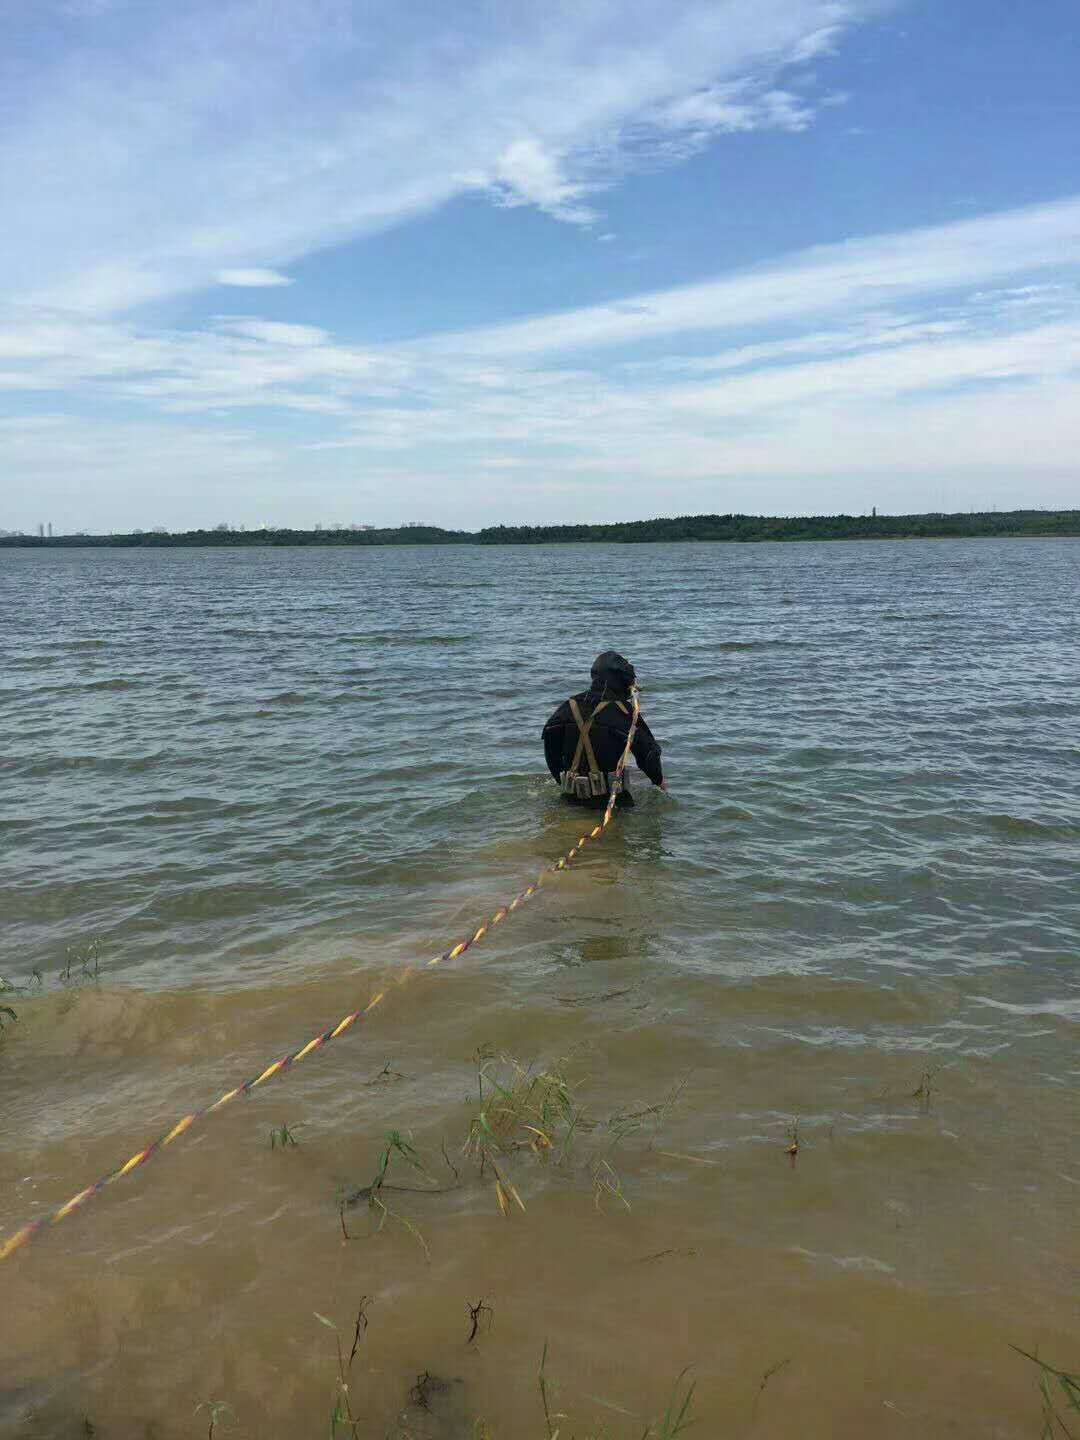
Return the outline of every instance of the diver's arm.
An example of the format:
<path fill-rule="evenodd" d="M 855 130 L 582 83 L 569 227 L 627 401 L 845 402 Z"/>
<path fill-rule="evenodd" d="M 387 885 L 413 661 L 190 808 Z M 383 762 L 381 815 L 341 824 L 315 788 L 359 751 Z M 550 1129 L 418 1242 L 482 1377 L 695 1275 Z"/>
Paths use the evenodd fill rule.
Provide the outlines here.
<path fill-rule="evenodd" d="M 546 724 L 542 733 L 547 766 L 553 778 L 557 783 L 560 779 L 562 758 L 564 749 L 564 730 L 566 705 L 558 707 Z"/>
<path fill-rule="evenodd" d="M 638 766 L 654 785 L 666 789 L 661 763 L 661 749 L 645 721 L 639 718 L 633 746 L 633 754 Z"/>

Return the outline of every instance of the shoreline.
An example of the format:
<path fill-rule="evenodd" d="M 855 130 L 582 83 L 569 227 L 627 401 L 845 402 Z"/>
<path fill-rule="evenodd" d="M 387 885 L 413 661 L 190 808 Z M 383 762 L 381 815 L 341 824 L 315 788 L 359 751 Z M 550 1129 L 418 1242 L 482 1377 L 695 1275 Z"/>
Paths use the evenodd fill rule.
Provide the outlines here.
<path fill-rule="evenodd" d="M 42 536 L 19 534 L 0 535 L 0 548 L 62 549 L 79 548 L 235 548 L 468 545 L 472 546 L 569 544 L 746 543 L 856 540 L 1080 538 L 1080 510 L 1018 511 L 952 514 L 932 513 L 897 516 L 861 516 L 763 517 L 739 515 L 707 515 L 575 526 L 495 526 L 473 532 L 412 525 L 371 529 L 193 530 L 173 533 L 139 532 Z"/>

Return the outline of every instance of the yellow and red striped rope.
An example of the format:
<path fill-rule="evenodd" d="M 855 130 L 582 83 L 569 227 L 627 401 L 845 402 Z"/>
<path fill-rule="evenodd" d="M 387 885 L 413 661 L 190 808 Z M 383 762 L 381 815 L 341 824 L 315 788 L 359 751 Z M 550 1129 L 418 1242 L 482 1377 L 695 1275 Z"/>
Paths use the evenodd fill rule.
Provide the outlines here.
<path fill-rule="evenodd" d="M 42 1230 L 60 1223 L 113 1183 L 135 1171 L 191 1129 L 200 1119 L 217 1111 L 241 1095 L 248 1094 L 339 1037 L 374 1010 L 386 998 L 386 989 L 375 994 L 365 1006 L 346 1015 L 335 1026 L 316 1036 L 295 1051 L 268 1065 L 261 1073 L 222 1094 L 216 1101 L 181 1118 L 163 1135 L 131 1156 L 126 1162 L 75 1195 L 52 1212 L 26 1224 L 0 1244 L 0 1263 L 30 1243 Z M 464 939 L 419 967 L 411 966 L 394 982 L 396 989 L 420 972 L 461 956 L 539 891 L 547 875 L 563 872 L 589 841 L 601 837 L 611 821 L 617 797 L 617 787 L 613 787 L 601 822 L 579 838 L 569 851 L 491 916 Z M 633 711 L 627 741 L 615 772 L 621 778 L 630 755 L 640 714 L 637 691 L 632 691 Z"/>

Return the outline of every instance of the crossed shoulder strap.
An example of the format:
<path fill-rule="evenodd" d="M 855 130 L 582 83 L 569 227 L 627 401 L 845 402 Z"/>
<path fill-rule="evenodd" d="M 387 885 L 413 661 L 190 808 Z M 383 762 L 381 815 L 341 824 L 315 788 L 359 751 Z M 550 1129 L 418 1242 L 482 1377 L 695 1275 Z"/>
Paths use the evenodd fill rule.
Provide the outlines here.
<path fill-rule="evenodd" d="M 584 751 L 587 757 L 590 772 L 597 772 L 599 769 L 589 733 L 597 715 L 611 702 L 603 701 L 597 705 L 586 723 L 576 700 L 572 698 L 568 702 L 579 731 L 579 739 L 570 769 L 576 775 Z"/>

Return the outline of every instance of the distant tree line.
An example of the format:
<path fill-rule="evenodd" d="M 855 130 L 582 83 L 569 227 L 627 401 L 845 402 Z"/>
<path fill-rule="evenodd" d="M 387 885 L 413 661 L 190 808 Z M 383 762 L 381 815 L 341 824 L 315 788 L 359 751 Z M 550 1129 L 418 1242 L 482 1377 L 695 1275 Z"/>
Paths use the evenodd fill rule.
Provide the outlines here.
<path fill-rule="evenodd" d="M 544 526 L 494 526 L 471 532 L 416 525 L 382 529 L 299 530 L 289 529 L 247 530 L 205 529 L 169 534 L 158 531 L 108 535 L 30 536 L 0 536 L 0 547 L 137 547 L 141 548 L 311 546 L 368 546 L 454 544 L 519 545 L 565 543 L 739 542 L 986 537 L 1080 536 L 1080 511 L 1019 510 L 974 513 L 858 516 L 768 517 L 735 514 L 698 516 L 586 525 Z"/>

